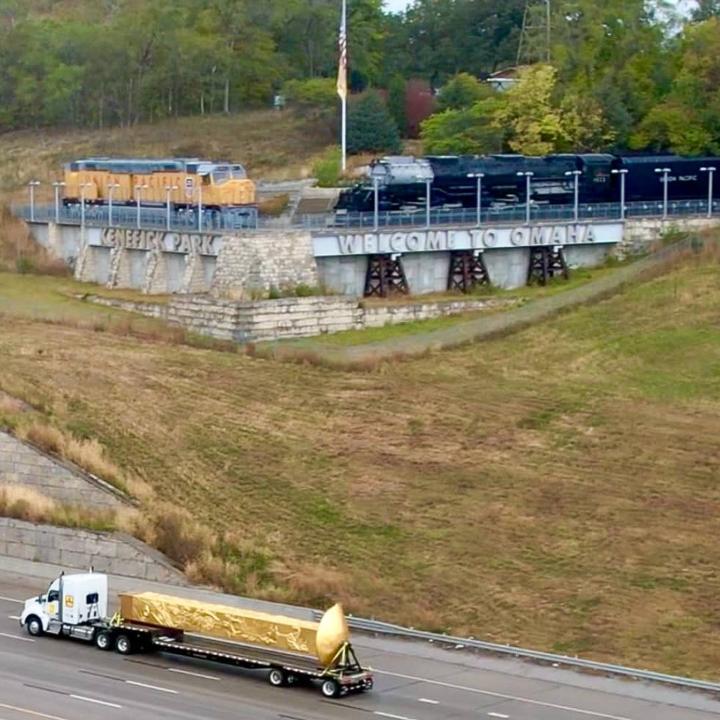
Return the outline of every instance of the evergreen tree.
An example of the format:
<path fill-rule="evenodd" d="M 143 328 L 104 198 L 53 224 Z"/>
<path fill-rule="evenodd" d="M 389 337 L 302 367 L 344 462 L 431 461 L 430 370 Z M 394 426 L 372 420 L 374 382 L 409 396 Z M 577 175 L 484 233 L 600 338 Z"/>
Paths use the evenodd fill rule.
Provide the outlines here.
<path fill-rule="evenodd" d="M 400 152 L 402 146 L 397 126 L 387 107 L 377 93 L 369 92 L 350 104 L 348 115 L 348 126 L 347 145 L 349 153 L 372 152 L 380 152 L 395 153 Z"/>
<path fill-rule="evenodd" d="M 407 130 L 406 99 L 406 93 L 407 87 L 405 79 L 400 75 L 395 75 L 390 82 L 388 89 L 388 109 L 401 135 L 405 137 Z"/>

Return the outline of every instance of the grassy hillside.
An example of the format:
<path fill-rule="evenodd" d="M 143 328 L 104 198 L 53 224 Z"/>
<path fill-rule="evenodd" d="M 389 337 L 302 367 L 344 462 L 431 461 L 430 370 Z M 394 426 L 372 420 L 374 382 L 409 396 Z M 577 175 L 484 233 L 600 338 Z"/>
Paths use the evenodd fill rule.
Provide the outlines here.
<path fill-rule="evenodd" d="M 314 159 L 328 145 L 334 143 L 333 130 L 327 124 L 290 111 L 279 113 L 272 110 L 248 112 L 236 115 L 182 118 L 129 128 L 23 131 L 0 134 L 0 193 L 26 196 L 25 184 L 32 178 L 47 182 L 60 177 L 62 163 L 79 157 L 95 155 L 148 156 L 196 156 L 242 162 L 248 169 L 251 177 L 279 179 L 309 177 Z"/>
<path fill-rule="evenodd" d="M 32 403 L 52 424 L 79 437 L 100 439 L 113 461 L 151 486 L 158 500 L 179 504 L 208 526 L 231 533 L 249 570 L 239 580 L 238 589 L 305 603 L 342 599 L 351 611 L 414 625 L 670 671 L 718 678 L 720 600 L 716 540 L 720 536 L 719 435 L 720 429 L 720 269 L 716 258 L 706 255 L 612 299 L 506 338 L 360 374 L 272 362 L 96 330 L 72 320 L 41 323 L 42 306 L 32 315 L 22 309 L 16 285 L 12 305 L 2 291 L 5 276 L 1 276 L 0 390 Z M 29 302 L 37 279 L 24 281 Z"/>

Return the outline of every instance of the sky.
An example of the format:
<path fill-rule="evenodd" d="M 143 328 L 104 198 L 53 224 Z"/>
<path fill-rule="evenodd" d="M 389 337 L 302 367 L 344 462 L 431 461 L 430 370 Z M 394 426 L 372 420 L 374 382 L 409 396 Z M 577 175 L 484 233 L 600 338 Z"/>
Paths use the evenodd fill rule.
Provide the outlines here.
<path fill-rule="evenodd" d="M 410 4 L 411 0 L 385 0 L 385 8 L 395 12 L 403 10 Z M 672 0 L 673 4 L 678 6 L 680 9 L 684 9 L 691 4 L 688 0 Z"/>
<path fill-rule="evenodd" d="M 410 4 L 410 0 L 385 0 L 385 5 L 387 10 L 395 12 L 403 10 Z"/>

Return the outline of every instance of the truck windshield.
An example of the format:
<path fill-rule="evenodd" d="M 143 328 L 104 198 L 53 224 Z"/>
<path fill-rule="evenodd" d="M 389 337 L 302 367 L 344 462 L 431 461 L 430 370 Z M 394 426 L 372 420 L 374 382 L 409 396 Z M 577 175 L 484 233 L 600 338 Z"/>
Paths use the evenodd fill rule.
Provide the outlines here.
<path fill-rule="evenodd" d="M 239 165 L 232 166 L 232 179 L 246 179 L 247 175 L 243 167 Z"/>

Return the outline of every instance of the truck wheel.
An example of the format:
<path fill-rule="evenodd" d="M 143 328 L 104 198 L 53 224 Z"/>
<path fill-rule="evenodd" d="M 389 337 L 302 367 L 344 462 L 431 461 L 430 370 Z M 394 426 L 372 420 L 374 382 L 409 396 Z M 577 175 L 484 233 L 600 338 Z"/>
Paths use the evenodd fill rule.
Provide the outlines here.
<path fill-rule="evenodd" d="M 40 620 L 37 616 L 30 616 L 26 621 L 26 628 L 29 635 L 36 637 L 43 635 L 43 629 L 42 624 Z"/>
<path fill-rule="evenodd" d="M 116 637 L 115 643 L 115 650 L 120 654 L 124 655 L 128 655 L 132 653 L 133 649 L 131 640 L 126 634 L 121 634 Z"/>
<path fill-rule="evenodd" d="M 335 680 L 329 679 L 324 681 L 321 686 L 321 691 L 324 696 L 328 698 L 337 698 L 340 694 L 340 686 Z"/>
<path fill-rule="evenodd" d="M 279 687 L 286 684 L 286 676 L 282 669 L 274 668 L 270 670 L 268 676 L 268 680 L 271 685 L 275 687 Z"/>
<path fill-rule="evenodd" d="M 112 649 L 112 638 L 109 632 L 101 631 L 96 634 L 95 639 L 95 644 L 97 648 L 104 651 L 108 651 Z"/>

